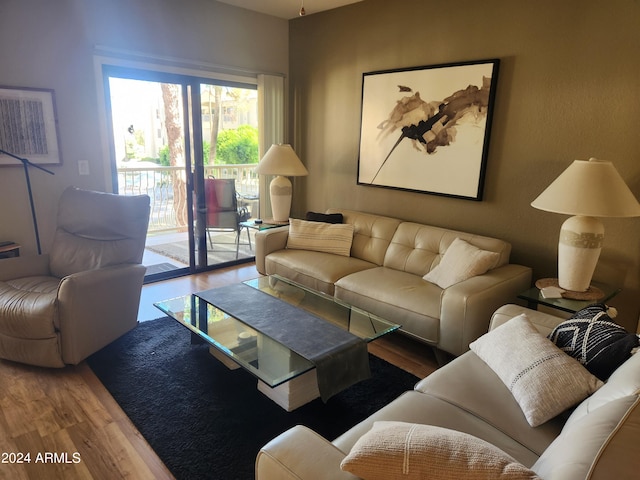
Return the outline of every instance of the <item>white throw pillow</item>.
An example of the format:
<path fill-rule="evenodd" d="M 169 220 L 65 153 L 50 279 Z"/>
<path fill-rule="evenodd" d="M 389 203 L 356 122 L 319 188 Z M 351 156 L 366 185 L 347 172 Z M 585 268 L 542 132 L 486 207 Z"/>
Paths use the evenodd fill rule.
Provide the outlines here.
<path fill-rule="evenodd" d="M 435 480 L 469 479 L 474 480 L 501 479 L 538 479 L 535 473 L 519 463 L 500 449 L 481 439 L 465 433 L 435 426 L 400 422 L 379 421 L 374 423 L 373 428 L 359 439 L 341 463 L 341 469 L 366 480 L 420 480 L 424 479 Z"/>
<path fill-rule="evenodd" d="M 470 345 L 470 349 L 480 357 L 498 376 L 509 389 L 522 410 L 529 424 L 533 427 L 540 425 L 561 413 L 579 402 L 598 389 L 603 383 L 589 372 L 576 360 L 565 353 L 535 329 L 525 314 L 521 314 L 481 337 Z"/>
<path fill-rule="evenodd" d="M 472 277 L 483 274 L 497 265 L 500 257 L 499 253 L 483 250 L 474 246 L 462 239 L 456 238 L 446 250 L 439 264 L 424 276 L 423 279 L 436 284 L 443 289 Z"/>
<path fill-rule="evenodd" d="M 328 253 L 345 256 L 350 256 L 350 252 L 353 239 L 354 224 L 333 224 L 295 219 L 290 219 L 289 233 L 287 243 L 287 248 L 292 249 L 296 249 L 309 250 Z"/>

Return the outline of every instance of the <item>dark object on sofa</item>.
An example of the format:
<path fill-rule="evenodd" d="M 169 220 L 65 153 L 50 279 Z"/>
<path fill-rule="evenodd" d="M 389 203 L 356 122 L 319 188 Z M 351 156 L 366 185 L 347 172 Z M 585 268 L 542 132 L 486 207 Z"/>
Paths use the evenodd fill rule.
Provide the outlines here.
<path fill-rule="evenodd" d="M 310 211 L 306 213 L 305 219 L 308 221 L 325 222 L 323 223 L 339 224 L 343 223 L 343 217 L 342 213 L 332 213 L 328 214 L 313 212 Z"/>
<path fill-rule="evenodd" d="M 582 364 L 594 375 L 604 381 L 623 363 L 630 358 L 633 349 L 640 346 L 640 340 L 637 334 L 627 332 L 624 328 L 614 322 L 615 313 L 604 304 L 600 303 L 591 305 L 577 312 L 569 319 L 561 323 L 550 333 L 548 338 L 569 355 L 575 358 Z"/>

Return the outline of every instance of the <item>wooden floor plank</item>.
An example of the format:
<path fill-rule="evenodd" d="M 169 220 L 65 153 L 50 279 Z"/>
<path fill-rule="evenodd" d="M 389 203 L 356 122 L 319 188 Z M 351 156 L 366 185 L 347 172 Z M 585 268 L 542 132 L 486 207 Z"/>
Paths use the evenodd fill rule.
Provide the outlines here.
<path fill-rule="evenodd" d="M 84 480 L 121 478 L 134 479 L 174 479 L 171 474 L 86 363 L 62 369 L 46 369 L 0 360 L 0 453 L 31 453 L 31 464 L 0 464 L 0 480 L 25 480 L 38 479 L 57 480 L 80 479 Z M 138 320 L 143 321 L 164 316 L 152 304 L 157 301 L 245 280 L 259 276 L 254 263 L 150 284 L 143 287 Z M 437 368 L 431 348 L 395 332 L 368 345 L 372 353 L 420 377 L 426 376 Z M 36 463 L 37 454 L 58 454 L 57 463 Z M 73 462 L 76 451 L 81 459 L 77 464 Z"/>

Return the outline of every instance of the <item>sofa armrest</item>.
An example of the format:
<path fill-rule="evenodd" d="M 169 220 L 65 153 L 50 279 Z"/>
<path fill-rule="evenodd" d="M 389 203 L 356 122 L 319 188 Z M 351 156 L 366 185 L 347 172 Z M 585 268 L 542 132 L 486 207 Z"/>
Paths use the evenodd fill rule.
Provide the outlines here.
<path fill-rule="evenodd" d="M 488 331 L 489 322 L 494 311 L 503 305 L 514 301 L 519 293 L 529 288 L 531 284 L 532 270 L 528 267 L 513 264 L 509 264 L 491 270 L 486 273 L 461 282 L 443 290 L 441 304 L 439 348 L 457 356 L 463 353 L 469 349 L 469 344 Z"/>
<path fill-rule="evenodd" d="M 138 264 L 126 264 L 79 272 L 65 277 L 61 280 L 58 292 L 58 315 L 63 361 L 67 364 L 77 364 L 85 358 L 108 344 L 136 326 L 141 293 L 146 267 Z"/>
<path fill-rule="evenodd" d="M 282 226 L 258 231 L 255 236 L 255 258 L 257 271 L 264 275 L 266 274 L 265 263 L 265 257 L 270 253 L 280 250 L 285 249 L 287 244 L 289 230 L 288 226 Z"/>
<path fill-rule="evenodd" d="M 298 425 L 283 433 L 262 447 L 257 456 L 255 471 L 255 480 L 291 480 L 295 479 L 316 480 L 324 480 L 356 479 L 356 477 L 340 469 L 340 463 L 346 455 L 330 442 L 307 427 Z"/>
<path fill-rule="evenodd" d="M 530 321 L 538 330 L 542 334 L 546 336 L 560 323 L 566 319 L 564 318 L 524 307 L 519 305 L 511 304 L 507 304 L 496 310 L 492 316 L 489 329 L 492 330 L 505 323 L 512 318 L 523 313 L 525 313 Z"/>
<path fill-rule="evenodd" d="M 47 253 L 42 255 L 33 255 L 9 258 L 0 260 L 0 281 L 4 281 L 12 279 L 34 276 L 50 276 L 49 263 L 49 257 Z"/>

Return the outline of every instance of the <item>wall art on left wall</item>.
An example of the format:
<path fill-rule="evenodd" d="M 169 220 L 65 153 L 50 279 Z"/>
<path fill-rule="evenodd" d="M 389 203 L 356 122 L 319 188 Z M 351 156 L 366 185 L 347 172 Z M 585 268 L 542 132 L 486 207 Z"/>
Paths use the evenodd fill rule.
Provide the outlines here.
<path fill-rule="evenodd" d="M 482 199 L 493 107 L 495 98 L 499 63 L 497 59 L 363 73 L 362 112 L 357 184 L 393 188 L 474 200 Z"/>
<path fill-rule="evenodd" d="M 54 91 L 50 89 L 43 89 L 0 86 L 0 149 L 21 157 L 25 157 L 34 164 L 61 164 L 62 160 L 59 147 Z M 20 162 L 7 155 L 0 154 L 0 166 L 21 166 Z"/>

